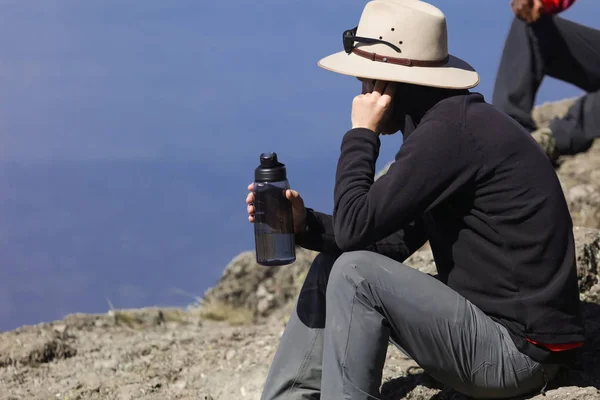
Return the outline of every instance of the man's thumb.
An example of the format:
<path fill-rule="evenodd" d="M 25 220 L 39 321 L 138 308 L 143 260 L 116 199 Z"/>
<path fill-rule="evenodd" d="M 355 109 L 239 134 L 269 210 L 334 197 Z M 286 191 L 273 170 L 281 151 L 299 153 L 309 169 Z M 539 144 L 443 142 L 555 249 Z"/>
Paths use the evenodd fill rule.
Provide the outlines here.
<path fill-rule="evenodd" d="M 294 190 L 289 189 L 286 193 L 286 196 L 294 205 L 301 204 L 303 201 L 298 192 Z"/>

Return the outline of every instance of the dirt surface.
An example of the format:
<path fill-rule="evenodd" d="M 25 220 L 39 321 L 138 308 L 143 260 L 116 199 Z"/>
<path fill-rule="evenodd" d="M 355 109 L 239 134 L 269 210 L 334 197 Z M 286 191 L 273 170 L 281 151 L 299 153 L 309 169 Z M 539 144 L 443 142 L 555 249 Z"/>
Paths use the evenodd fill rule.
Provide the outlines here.
<path fill-rule="evenodd" d="M 11 332 L 0 334 L 2 357 L 0 361 L 0 399 L 124 399 L 211 399 L 215 400 L 258 399 L 272 357 L 284 325 L 284 311 L 263 322 L 246 326 L 231 326 L 225 322 L 202 321 L 196 312 L 183 312 L 172 310 L 145 309 L 119 312 L 122 315 L 73 315 L 60 322 L 24 328 Z M 460 395 L 444 389 L 434 381 L 423 374 L 416 364 L 394 348 L 390 346 L 385 369 L 385 381 L 382 392 L 385 399 L 464 399 Z M 569 382 L 570 386 L 550 390 L 545 397 L 536 395 L 535 399 L 600 399 L 600 386 L 596 380 L 600 375 L 600 368 L 583 372 L 569 371 L 562 373 L 560 380 Z M 599 348 L 600 319 L 597 305 L 587 305 L 586 312 L 596 314 L 595 320 L 588 319 L 589 336 L 595 341 L 589 348 Z M 592 351 L 586 357 L 598 357 L 597 352 Z"/>

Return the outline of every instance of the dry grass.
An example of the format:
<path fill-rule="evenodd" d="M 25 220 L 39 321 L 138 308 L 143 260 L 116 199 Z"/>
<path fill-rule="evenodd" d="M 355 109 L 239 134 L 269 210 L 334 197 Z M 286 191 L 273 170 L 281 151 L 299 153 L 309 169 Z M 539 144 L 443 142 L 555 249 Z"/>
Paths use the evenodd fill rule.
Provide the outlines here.
<path fill-rule="evenodd" d="M 126 326 L 132 328 L 142 328 L 152 326 L 157 326 L 167 322 L 186 323 L 187 321 L 185 310 L 174 308 L 165 308 L 165 309 L 111 310 L 108 314 L 113 317 L 115 325 L 120 326 Z"/>
<path fill-rule="evenodd" d="M 196 311 L 200 318 L 208 320 L 227 322 L 232 325 L 246 325 L 254 322 L 254 316 L 251 310 L 240 307 L 233 307 L 227 304 L 215 301 L 202 301 Z"/>

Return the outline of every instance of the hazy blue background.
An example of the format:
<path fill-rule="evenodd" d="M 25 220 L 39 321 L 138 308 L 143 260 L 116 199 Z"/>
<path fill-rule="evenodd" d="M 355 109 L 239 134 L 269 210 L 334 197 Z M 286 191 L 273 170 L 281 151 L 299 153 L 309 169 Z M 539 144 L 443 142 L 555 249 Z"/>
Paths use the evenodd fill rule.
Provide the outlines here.
<path fill-rule="evenodd" d="M 188 304 L 216 281 L 230 258 L 253 246 L 252 229 L 246 219 L 244 199 L 261 151 L 277 151 L 288 167 L 291 184 L 302 193 L 310 207 L 331 211 L 333 178 L 341 137 L 349 127 L 350 103 L 359 89 L 357 80 L 318 69 L 317 59 L 341 49 L 341 32 L 356 25 L 365 1 L 331 0 L 245 1 L 165 0 L 0 0 L 0 330 L 59 318 L 70 312 L 106 312 L 111 302 L 114 307 Z M 500 53 L 512 15 L 507 1 L 431 1 L 446 13 L 450 34 L 450 50 L 479 69 L 483 83 L 476 89 L 490 99 Z M 600 2 L 581 0 L 564 16 L 595 27 Z M 546 82 L 537 102 L 580 94 L 578 89 L 555 82 Z M 401 143 L 399 135 L 384 138 L 380 164 L 390 161 Z"/>

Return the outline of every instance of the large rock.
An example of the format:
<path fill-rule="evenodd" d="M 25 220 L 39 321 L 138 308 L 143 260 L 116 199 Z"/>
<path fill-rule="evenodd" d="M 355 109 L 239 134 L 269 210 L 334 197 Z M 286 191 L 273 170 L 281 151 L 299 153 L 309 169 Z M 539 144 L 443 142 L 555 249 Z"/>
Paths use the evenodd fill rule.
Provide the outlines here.
<path fill-rule="evenodd" d="M 560 166 L 557 172 L 570 210 L 574 225 L 595 228 L 600 228 L 600 141 L 597 140 L 590 150 L 584 153 L 571 157 L 562 157 Z"/>
<path fill-rule="evenodd" d="M 304 278 L 312 261 L 317 253 L 300 248 L 296 248 L 296 262 L 290 265 L 275 267 L 267 267 L 259 265 L 256 261 L 256 256 L 254 250 L 242 253 L 233 259 L 227 266 L 218 284 L 205 293 L 204 300 L 208 302 L 222 304 L 236 308 L 244 308 L 249 310 L 257 317 L 266 316 L 293 300 L 298 293 Z"/>
<path fill-rule="evenodd" d="M 46 331 L 42 329 L 37 330 L 25 329 L 21 328 L 16 330 L 12 333 L 17 339 L 18 345 L 15 345 L 15 341 L 5 340 L 0 341 L 0 368 L 12 366 L 15 367 L 26 366 L 35 367 L 44 364 L 50 363 L 56 360 L 71 358 L 77 354 L 77 350 L 72 346 L 73 342 L 73 338 L 66 330 L 58 331 Z"/>
<path fill-rule="evenodd" d="M 551 120 L 557 117 L 561 118 L 566 115 L 568 110 L 578 98 L 574 96 L 573 98 L 565 99 L 560 101 L 552 102 L 548 102 L 534 108 L 532 116 L 538 127 L 547 127 Z"/>

